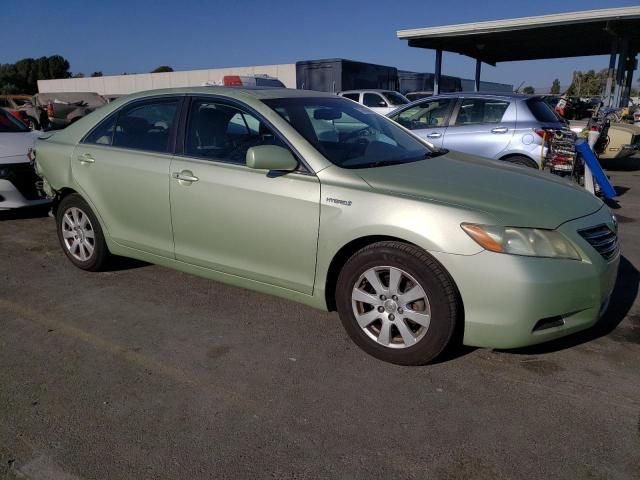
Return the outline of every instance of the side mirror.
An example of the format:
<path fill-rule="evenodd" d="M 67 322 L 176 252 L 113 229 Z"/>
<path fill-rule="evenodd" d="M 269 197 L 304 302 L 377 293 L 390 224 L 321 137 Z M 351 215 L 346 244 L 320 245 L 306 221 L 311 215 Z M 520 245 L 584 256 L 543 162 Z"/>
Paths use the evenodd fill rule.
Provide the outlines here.
<path fill-rule="evenodd" d="M 274 145 L 262 145 L 249 148 L 246 154 L 246 164 L 249 168 L 262 170 L 291 171 L 295 170 L 298 166 L 298 162 L 293 155 L 288 149 Z"/>

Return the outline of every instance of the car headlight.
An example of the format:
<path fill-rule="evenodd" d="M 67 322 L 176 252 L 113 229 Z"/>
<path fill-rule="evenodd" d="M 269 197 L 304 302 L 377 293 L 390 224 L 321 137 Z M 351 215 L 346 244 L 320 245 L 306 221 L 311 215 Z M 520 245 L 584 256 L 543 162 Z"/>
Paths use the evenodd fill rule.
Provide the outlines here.
<path fill-rule="evenodd" d="M 509 254 L 529 256 L 572 259 L 581 260 L 581 257 L 564 235 L 554 230 L 507 227 L 462 223 L 461 227 L 470 237 L 485 249 L 495 252 Z"/>

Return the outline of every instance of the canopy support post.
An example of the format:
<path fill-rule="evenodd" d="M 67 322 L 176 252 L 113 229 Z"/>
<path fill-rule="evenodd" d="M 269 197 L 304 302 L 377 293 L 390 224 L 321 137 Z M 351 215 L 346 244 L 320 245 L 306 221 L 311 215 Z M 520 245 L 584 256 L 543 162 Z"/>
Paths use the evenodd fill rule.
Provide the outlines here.
<path fill-rule="evenodd" d="M 440 92 L 441 75 L 442 57 L 442 52 L 441 48 L 436 50 L 435 67 L 435 71 L 433 91 L 433 95 L 438 95 Z"/>
<path fill-rule="evenodd" d="M 613 94 L 612 90 L 615 71 L 616 61 L 616 56 L 618 48 L 618 41 L 617 37 L 613 37 L 612 41 L 610 58 L 605 89 L 604 94 L 605 99 L 604 103 L 606 107 L 611 107 L 613 103 Z"/>
<path fill-rule="evenodd" d="M 474 89 L 475 93 L 480 91 L 480 87 L 481 69 L 482 62 L 480 59 L 476 59 L 475 76 Z"/>

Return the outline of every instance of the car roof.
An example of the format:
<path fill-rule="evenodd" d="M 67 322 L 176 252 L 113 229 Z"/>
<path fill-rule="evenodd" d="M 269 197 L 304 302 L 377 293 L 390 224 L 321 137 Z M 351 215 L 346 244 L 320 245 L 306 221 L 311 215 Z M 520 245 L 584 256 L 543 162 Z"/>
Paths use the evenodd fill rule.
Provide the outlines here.
<path fill-rule="evenodd" d="M 334 94 L 309 90 L 300 90 L 276 87 L 238 87 L 216 86 L 202 86 L 198 87 L 186 87 L 150 90 L 135 93 L 127 96 L 128 99 L 141 98 L 157 95 L 221 95 L 237 99 L 241 99 L 249 97 L 259 100 L 286 98 L 317 97 L 335 97 Z"/>
<path fill-rule="evenodd" d="M 362 93 L 373 92 L 377 93 L 390 92 L 394 90 L 390 89 L 355 89 L 353 90 L 347 90 L 339 92 L 339 94 L 350 93 Z"/>
<path fill-rule="evenodd" d="M 516 99 L 524 100 L 530 98 L 540 97 L 537 95 L 531 95 L 521 94 L 502 92 L 447 92 L 449 93 L 444 93 L 430 97 L 431 99 L 436 98 L 459 97 L 461 96 L 466 97 L 481 97 L 500 99 L 518 100 Z"/>

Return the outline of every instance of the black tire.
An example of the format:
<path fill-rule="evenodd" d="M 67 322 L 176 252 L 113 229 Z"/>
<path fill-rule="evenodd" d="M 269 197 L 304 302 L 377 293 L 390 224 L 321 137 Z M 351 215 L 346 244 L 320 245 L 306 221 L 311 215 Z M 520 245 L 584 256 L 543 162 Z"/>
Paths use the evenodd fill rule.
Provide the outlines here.
<path fill-rule="evenodd" d="M 515 165 L 527 167 L 535 169 L 539 168 L 537 163 L 531 159 L 525 156 L 521 155 L 518 155 L 506 158 L 505 161 L 511 163 Z"/>
<path fill-rule="evenodd" d="M 87 202 L 79 195 L 74 193 L 67 196 L 62 199 L 59 204 L 56 211 L 56 226 L 59 242 L 65 254 L 74 265 L 81 269 L 89 271 L 101 271 L 107 264 L 110 256 L 99 221 Z M 76 209 L 88 218 L 90 228 L 85 229 L 93 233 L 93 237 L 92 241 L 87 237 L 87 241 L 91 241 L 93 249 L 90 255 L 84 260 L 78 258 L 72 253 L 65 240 L 63 231 L 70 232 L 69 226 L 64 220 L 67 213 L 72 211 L 72 209 Z M 89 252 L 84 247 L 83 253 Z M 73 237 L 67 240 L 73 242 Z"/>
<path fill-rule="evenodd" d="M 32 117 L 28 116 L 29 117 L 26 117 L 25 121 L 28 127 L 32 130 L 39 130 L 40 126 L 39 122 Z"/>
<path fill-rule="evenodd" d="M 396 241 L 385 241 L 369 245 L 358 251 L 346 262 L 339 275 L 336 288 L 336 304 L 339 315 L 345 329 L 354 342 L 367 353 L 381 360 L 402 365 L 423 365 L 436 359 L 447 347 L 451 341 L 457 322 L 461 322 L 462 309 L 457 290 L 452 279 L 440 264 L 425 251 L 415 246 Z M 385 346 L 372 338 L 357 322 L 352 303 L 352 291 L 364 273 L 370 269 L 379 267 L 394 267 L 408 273 L 426 293 L 431 315 L 430 322 L 423 336 L 414 345 L 395 348 Z M 394 325 L 389 328 L 399 336 L 400 330 Z M 398 308 L 396 317 L 402 317 L 402 310 Z M 406 325 L 406 319 L 397 318 L 402 322 Z"/>

